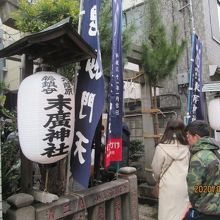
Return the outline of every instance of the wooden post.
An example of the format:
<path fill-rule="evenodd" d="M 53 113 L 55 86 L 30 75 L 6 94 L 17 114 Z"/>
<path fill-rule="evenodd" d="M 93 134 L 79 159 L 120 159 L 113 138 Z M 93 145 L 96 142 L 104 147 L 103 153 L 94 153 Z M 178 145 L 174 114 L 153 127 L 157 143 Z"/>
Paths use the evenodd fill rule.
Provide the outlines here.
<path fill-rule="evenodd" d="M 25 157 L 21 151 L 21 186 L 22 192 L 28 193 L 32 190 L 33 182 L 33 173 L 32 162 Z M 22 77 L 21 75 L 22 80 L 33 73 L 33 60 L 28 57 L 27 55 L 23 55 L 22 58 Z M 31 94 L 31 91 L 30 92 Z"/>

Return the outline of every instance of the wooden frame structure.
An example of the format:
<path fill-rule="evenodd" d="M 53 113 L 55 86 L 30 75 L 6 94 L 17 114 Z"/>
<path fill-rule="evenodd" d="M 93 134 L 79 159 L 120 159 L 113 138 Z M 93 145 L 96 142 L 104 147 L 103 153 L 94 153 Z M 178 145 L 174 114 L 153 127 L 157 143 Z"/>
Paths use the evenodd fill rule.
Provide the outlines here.
<path fill-rule="evenodd" d="M 22 55 L 22 79 L 32 74 L 33 74 L 33 61 L 40 58 L 41 63 L 49 65 L 58 68 L 64 65 L 72 63 L 77 62 L 91 58 L 96 58 L 96 53 L 93 49 L 88 43 L 84 41 L 82 37 L 77 33 L 72 24 L 72 19 L 69 17 L 54 25 L 47 28 L 42 31 L 25 37 L 19 40 L 5 48 L 0 51 L 0 58 L 10 57 L 16 55 Z M 27 193 L 31 191 L 33 186 L 32 179 L 33 174 L 32 171 L 32 162 L 29 160 L 22 154 L 21 157 L 21 183 L 22 191 Z"/>

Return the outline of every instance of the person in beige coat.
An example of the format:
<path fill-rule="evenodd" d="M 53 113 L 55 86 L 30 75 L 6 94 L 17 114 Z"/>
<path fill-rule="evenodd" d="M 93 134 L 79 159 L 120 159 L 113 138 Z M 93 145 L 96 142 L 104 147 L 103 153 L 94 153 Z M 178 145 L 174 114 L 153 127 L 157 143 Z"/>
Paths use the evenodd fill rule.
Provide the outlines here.
<path fill-rule="evenodd" d="M 190 155 L 185 132 L 184 130 L 185 128 L 183 121 L 179 119 L 173 119 L 168 121 L 165 131 L 159 143 L 156 147 L 155 153 L 153 158 L 152 165 L 153 173 L 156 181 L 159 185 L 159 201 L 158 216 L 158 220 L 181 220 L 189 204 L 187 185 L 186 178 L 188 170 L 189 158 Z"/>

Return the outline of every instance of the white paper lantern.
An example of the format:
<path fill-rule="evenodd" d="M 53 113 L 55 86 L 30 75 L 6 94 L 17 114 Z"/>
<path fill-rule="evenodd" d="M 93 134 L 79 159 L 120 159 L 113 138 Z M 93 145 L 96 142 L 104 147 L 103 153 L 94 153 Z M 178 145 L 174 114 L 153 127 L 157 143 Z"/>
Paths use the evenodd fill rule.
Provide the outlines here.
<path fill-rule="evenodd" d="M 72 85 L 68 79 L 60 75 L 53 72 L 39 72 L 24 79 L 21 84 L 18 93 L 18 103 L 17 107 L 18 113 L 18 126 L 19 140 L 22 152 L 29 160 L 40 163 L 45 164 L 53 163 L 65 157 L 71 149 L 74 131 L 74 122 L 75 116 L 74 112 L 75 108 L 74 95 L 74 90 Z"/>
<path fill-rule="evenodd" d="M 212 129 L 216 130 L 220 130 L 220 97 L 218 97 L 214 99 L 209 102 L 208 109 L 209 122 Z"/>

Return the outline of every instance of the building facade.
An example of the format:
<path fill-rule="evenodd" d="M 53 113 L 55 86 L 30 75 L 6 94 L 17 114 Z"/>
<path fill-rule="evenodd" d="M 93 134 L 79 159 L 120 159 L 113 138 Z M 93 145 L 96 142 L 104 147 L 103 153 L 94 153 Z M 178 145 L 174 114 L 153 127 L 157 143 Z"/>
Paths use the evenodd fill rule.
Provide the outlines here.
<path fill-rule="evenodd" d="M 177 66 L 170 77 L 161 82 L 158 88 L 157 100 L 160 111 L 159 120 L 160 133 L 162 134 L 168 119 L 177 117 L 185 120 L 187 111 L 187 100 L 189 80 L 188 74 L 190 69 L 191 49 L 191 38 L 193 30 L 198 35 L 203 44 L 202 61 L 202 77 L 203 85 L 215 85 L 216 90 L 220 90 L 219 82 L 220 78 L 220 29 L 220 0 L 160 0 L 160 9 L 162 21 L 166 26 L 168 35 L 172 24 L 177 24 L 179 32 L 179 39 L 183 38 L 187 40 L 187 47 Z M 145 88 L 141 91 L 142 96 L 139 100 L 131 99 L 125 100 L 125 119 L 131 130 L 131 139 L 141 139 L 145 146 L 145 155 L 142 159 L 142 168 L 145 167 L 145 171 L 150 170 L 150 166 L 154 150 L 154 142 L 152 136 L 153 132 L 152 124 L 152 120 L 149 115 L 144 109 L 150 109 L 149 91 Z M 143 41 L 146 37 L 148 29 L 149 13 L 149 0 L 124 1 L 124 13 L 126 24 L 134 23 L 136 27 L 136 31 L 133 37 L 133 43 L 141 47 Z M 208 120 L 207 105 L 216 93 L 209 90 L 204 90 L 205 104 L 205 119 Z M 128 78 L 133 79 L 140 83 L 144 80 L 136 77 L 141 74 L 141 64 L 137 63 L 140 68 L 140 73 L 131 73 Z M 146 176 L 144 169 L 141 175 Z"/>
<path fill-rule="evenodd" d="M 188 74 L 190 65 L 191 47 L 191 37 L 193 29 L 196 32 L 203 44 L 202 76 L 204 84 L 220 80 L 219 70 L 220 62 L 219 58 L 220 46 L 220 4 L 218 0 L 201 0 L 203 1 L 196 0 L 188 1 L 190 0 L 169 0 L 167 1 L 161 0 L 161 15 L 163 22 L 166 26 L 168 33 L 172 24 L 177 24 L 179 31 L 179 39 L 183 38 L 187 40 L 187 48 L 175 70 L 172 75 L 172 77 L 160 83 L 159 94 L 163 96 L 167 94 L 178 95 L 181 102 L 181 110 L 176 112 L 178 115 L 185 116 L 186 110 L 186 101 L 188 85 Z M 137 29 L 135 34 L 133 37 L 133 43 L 137 45 L 141 46 L 142 42 L 146 35 L 148 24 L 148 8 L 149 0 L 143 0 L 141 1 L 130 1 L 130 2 L 125 9 L 124 13 L 126 18 L 127 23 L 134 23 Z M 190 2 L 192 3 L 192 12 L 190 9 Z M 163 105 L 161 105 L 162 109 Z"/>

